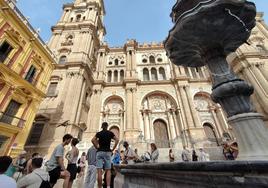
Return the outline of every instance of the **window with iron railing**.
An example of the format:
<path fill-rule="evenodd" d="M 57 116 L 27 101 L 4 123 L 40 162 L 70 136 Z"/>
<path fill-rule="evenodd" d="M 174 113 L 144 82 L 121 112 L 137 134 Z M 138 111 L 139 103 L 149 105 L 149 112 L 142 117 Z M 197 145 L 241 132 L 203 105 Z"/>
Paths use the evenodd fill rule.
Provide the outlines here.
<path fill-rule="evenodd" d="M 15 101 L 16 100 L 11 100 L 6 109 L 4 112 L 0 112 L 0 122 L 1 122 L 15 126 L 20 127 L 20 128 L 24 126 L 25 120 L 22 119 L 17 117 L 16 116 L 18 112 L 20 107 L 21 107 L 21 104 Z"/>
<path fill-rule="evenodd" d="M 36 73 L 36 69 L 32 64 L 28 71 L 25 77 L 25 81 L 26 80 L 31 83 L 34 83 L 34 78 Z"/>
<path fill-rule="evenodd" d="M 3 63 L 7 58 L 10 53 L 13 49 L 13 48 L 8 42 L 4 41 L 0 46 L 0 63 Z"/>
<path fill-rule="evenodd" d="M 0 151 L 3 147 L 4 149 L 4 147 L 7 142 L 9 138 L 5 136 L 1 135 L 0 136 Z"/>
<path fill-rule="evenodd" d="M 27 140 L 26 146 L 27 145 L 37 145 L 39 143 L 44 127 L 44 123 L 34 123 L 32 128 L 31 131 L 31 132 Z"/>

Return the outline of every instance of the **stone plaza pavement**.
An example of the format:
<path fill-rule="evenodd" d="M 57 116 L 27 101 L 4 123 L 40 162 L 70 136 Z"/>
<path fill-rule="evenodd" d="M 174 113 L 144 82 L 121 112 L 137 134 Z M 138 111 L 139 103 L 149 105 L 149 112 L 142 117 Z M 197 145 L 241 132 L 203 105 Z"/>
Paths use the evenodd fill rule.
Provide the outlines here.
<path fill-rule="evenodd" d="M 85 179 L 83 175 L 82 177 L 78 178 L 77 177 L 73 184 L 72 188 L 84 188 L 84 179 Z M 57 184 L 53 187 L 55 188 L 62 188 L 63 180 L 58 180 Z M 96 188 L 97 188 L 97 182 L 96 180 L 95 187 Z"/>

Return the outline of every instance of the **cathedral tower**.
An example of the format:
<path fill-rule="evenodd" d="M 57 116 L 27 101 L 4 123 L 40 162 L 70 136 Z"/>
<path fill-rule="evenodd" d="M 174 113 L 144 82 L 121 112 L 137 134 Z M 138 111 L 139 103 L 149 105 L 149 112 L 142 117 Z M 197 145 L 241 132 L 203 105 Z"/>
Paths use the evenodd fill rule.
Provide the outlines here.
<path fill-rule="evenodd" d="M 90 109 L 90 100 L 91 96 L 94 92 L 93 86 L 97 63 L 98 50 L 105 34 L 105 28 L 103 24 L 103 18 L 105 14 L 104 5 L 102 0 L 76 0 L 72 3 L 63 5 L 63 13 L 58 23 L 52 27 L 52 36 L 48 46 L 57 57 L 58 63 L 52 75 L 49 86 L 47 90 L 47 96 L 41 105 L 38 114 L 35 119 L 35 124 L 31 134 L 28 140 L 28 145 L 32 145 L 34 137 L 38 132 L 42 133 L 38 141 L 38 145 L 34 149 L 44 153 L 51 153 L 52 147 L 60 142 L 63 135 L 70 132 L 75 137 L 82 139 L 83 132 L 87 129 L 88 116 Z M 48 151 L 44 151 L 40 148 L 49 148 Z"/>

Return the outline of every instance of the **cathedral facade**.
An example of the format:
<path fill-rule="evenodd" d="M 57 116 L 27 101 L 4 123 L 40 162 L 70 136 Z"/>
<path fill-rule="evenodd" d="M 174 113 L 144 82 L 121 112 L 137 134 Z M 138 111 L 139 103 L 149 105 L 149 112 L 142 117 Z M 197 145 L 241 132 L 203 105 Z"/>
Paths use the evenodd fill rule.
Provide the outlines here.
<path fill-rule="evenodd" d="M 224 112 L 220 105 L 214 103 L 210 98 L 211 88 L 210 75 L 206 67 L 198 68 L 190 68 L 174 66 L 167 57 L 162 43 L 139 43 L 134 40 L 129 40 L 121 47 L 111 47 L 103 41 L 106 32 L 103 22 L 105 11 L 103 0 L 75 0 L 74 3 L 64 4 L 62 17 L 52 29 L 53 34 L 49 44 L 50 48 L 59 59 L 51 78 L 46 97 L 40 107 L 25 148 L 30 151 L 37 151 L 43 154 L 51 153 L 56 145 L 60 143 L 63 135 L 69 133 L 82 140 L 79 145 L 81 150 L 87 150 L 91 144 L 91 139 L 101 128 L 101 123 L 105 121 L 109 123 L 109 129 L 115 133 L 121 141 L 128 141 L 133 148 L 138 148 L 140 154 L 149 150 L 150 143 L 155 143 L 162 152 L 160 159 L 168 158 L 168 149 L 172 148 L 178 153 L 184 145 L 189 148 L 204 148 L 214 156 L 221 153 L 221 145 L 223 141 L 235 139 Z M 248 42 L 239 48 L 236 53 L 231 54 L 228 58 L 230 65 L 239 76 L 253 85 L 255 89 L 255 93 L 252 98 L 258 112 L 262 113 L 268 127 L 268 31 L 260 12 L 257 16 L 257 24 Z"/>

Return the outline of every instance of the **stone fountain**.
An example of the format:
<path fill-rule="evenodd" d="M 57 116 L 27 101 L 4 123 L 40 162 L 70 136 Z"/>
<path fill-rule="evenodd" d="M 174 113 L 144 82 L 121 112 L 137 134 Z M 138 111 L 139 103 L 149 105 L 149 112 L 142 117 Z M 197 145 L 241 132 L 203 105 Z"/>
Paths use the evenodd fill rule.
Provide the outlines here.
<path fill-rule="evenodd" d="M 211 97 L 213 101 L 220 104 L 226 112 L 228 118 L 228 122 L 233 128 L 239 147 L 239 160 L 268 160 L 268 132 L 263 122 L 261 115 L 257 113 L 250 101 L 250 96 L 254 91 L 253 87 L 243 80 L 238 78 L 230 68 L 225 58 L 231 53 L 235 52 L 237 48 L 247 41 L 255 24 L 256 9 L 254 3 L 243 0 L 178 0 L 173 8 L 171 16 L 175 24 L 170 33 L 165 43 L 165 47 L 169 58 L 174 64 L 192 67 L 196 67 L 207 66 L 211 74 L 213 84 Z"/>
<path fill-rule="evenodd" d="M 211 74 L 213 87 L 211 96 L 214 101 L 222 106 L 228 117 L 228 122 L 232 127 L 236 136 L 239 147 L 239 161 L 185 162 L 129 165 L 125 166 L 116 166 L 118 171 L 115 181 L 115 187 L 120 188 L 161 188 L 166 187 L 171 188 L 180 187 L 187 188 L 196 187 L 200 188 L 215 187 L 223 188 L 226 187 L 244 188 L 259 187 L 268 187 L 268 134 L 263 122 L 262 116 L 255 111 L 253 106 L 250 101 L 250 95 L 252 95 L 254 90 L 252 86 L 236 76 L 229 66 L 226 58 L 230 53 L 235 52 L 238 47 L 247 41 L 255 24 L 256 9 L 253 3 L 242 0 L 177 0 L 171 15 L 175 24 L 171 30 L 165 44 L 168 56 L 174 64 L 192 67 L 208 66 Z"/>

